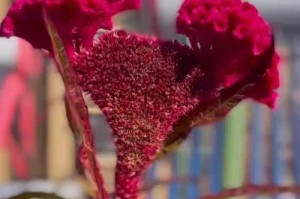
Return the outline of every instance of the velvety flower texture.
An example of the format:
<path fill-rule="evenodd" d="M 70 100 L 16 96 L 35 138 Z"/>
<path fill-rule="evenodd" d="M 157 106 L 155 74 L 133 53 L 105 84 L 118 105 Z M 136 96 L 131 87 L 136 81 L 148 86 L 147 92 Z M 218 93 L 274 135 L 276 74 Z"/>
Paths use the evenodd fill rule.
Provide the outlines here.
<path fill-rule="evenodd" d="M 121 198 L 137 198 L 138 179 L 142 172 L 155 158 L 159 152 L 163 152 L 169 146 L 185 138 L 192 127 L 221 119 L 236 105 L 243 99 L 252 98 L 273 108 L 276 97 L 274 90 L 279 87 L 278 72 L 278 56 L 274 50 L 274 43 L 270 27 L 262 18 L 254 7 L 248 3 L 243 3 L 239 0 L 186 0 L 180 9 L 177 21 L 177 28 L 178 32 L 187 36 L 191 43 L 191 47 L 175 42 L 166 42 L 150 37 L 127 33 L 122 31 L 106 33 L 100 37 L 93 47 L 80 54 L 74 62 L 74 67 L 84 91 L 90 94 L 95 103 L 101 108 L 113 130 L 117 149 L 117 155 L 116 194 Z"/>
<path fill-rule="evenodd" d="M 139 6 L 140 2 L 136 0 L 130 0 L 128 1 L 122 0 L 43 0 L 15 0 L 2 23 L 0 29 L 0 36 L 8 37 L 13 36 L 21 37 L 31 43 L 36 48 L 42 48 L 52 52 L 51 41 L 46 29 L 43 14 L 44 9 L 52 20 L 58 32 L 61 37 L 68 52 L 71 53 L 82 46 L 89 47 L 92 45 L 93 38 L 96 32 L 99 28 L 106 29 L 111 29 L 112 27 L 111 16 L 114 14 L 124 10 L 136 8 Z"/>
<path fill-rule="evenodd" d="M 130 35 L 124 32 L 112 32 L 101 36 L 95 46 L 84 53 L 80 54 L 74 65 L 80 83 L 85 91 L 89 93 L 96 104 L 100 107 L 108 122 L 113 130 L 117 149 L 117 168 L 116 189 L 117 195 L 121 198 L 136 198 L 137 190 L 137 184 L 130 185 L 131 179 L 138 184 L 137 178 L 153 159 L 161 147 L 168 133 L 172 131 L 173 125 L 180 117 L 188 113 L 199 101 L 196 90 L 194 89 L 196 81 L 201 78 L 202 74 L 200 69 L 200 65 L 192 65 L 194 57 L 190 52 L 189 48 L 178 43 L 168 42 L 161 42 L 151 38 L 134 35 Z"/>
<path fill-rule="evenodd" d="M 276 90 L 279 86 L 279 76 L 278 72 L 279 56 L 274 50 L 273 36 L 269 26 L 259 14 L 256 8 L 249 3 L 238 0 L 185 0 L 179 11 L 177 22 L 177 31 L 187 36 L 196 55 L 197 62 L 201 63 L 201 68 L 206 77 L 199 81 L 199 86 L 204 98 L 210 96 L 207 100 L 181 119 L 175 126 L 173 131 L 165 142 L 165 146 L 172 146 L 173 143 L 179 142 L 187 136 L 191 126 L 199 125 L 209 123 L 221 119 L 240 101 L 247 98 L 251 98 L 272 108 L 274 107 L 277 96 Z"/>
<path fill-rule="evenodd" d="M 239 0 L 186 0 L 179 11 L 179 16 L 177 20 L 177 29 L 179 33 L 187 35 L 193 48 L 198 54 L 197 58 L 202 65 L 203 69 L 208 81 L 202 83 L 211 85 L 206 90 L 215 90 L 219 91 L 225 88 L 230 87 L 238 83 L 246 80 L 252 76 L 256 76 L 262 68 L 259 64 L 263 57 L 261 55 L 270 47 L 272 40 L 272 33 L 269 26 L 259 14 L 255 7 L 246 2 L 243 3 Z M 273 107 L 275 99 L 271 94 L 278 85 L 278 75 L 274 75 L 277 79 L 273 79 L 271 83 L 277 82 L 267 90 L 263 91 L 266 96 L 260 95 L 260 98 L 256 95 L 251 96 L 258 100 L 266 102 L 268 106 Z M 270 70 L 277 72 L 276 66 Z M 274 62 L 278 56 L 274 53 Z M 269 97 L 273 99 L 264 99 Z M 218 92 L 213 94 L 218 95 Z"/>
<path fill-rule="evenodd" d="M 273 108 L 276 98 L 275 89 L 279 87 L 278 67 L 278 56 L 274 49 L 274 41 L 270 27 L 251 4 L 237 0 L 185 0 L 180 9 L 177 20 L 177 32 L 187 36 L 192 46 L 190 46 L 171 41 L 162 41 L 156 38 L 127 33 L 123 31 L 109 32 L 102 35 L 93 43 L 93 37 L 98 28 L 111 29 L 111 16 L 122 10 L 138 6 L 139 2 L 132 0 L 108 0 L 104 1 L 96 0 L 16 0 L 0 28 L 0 34 L 4 36 L 18 36 L 24 38 L 36 47 L 52 51 L 50 40 L 43 21 L 43 9 L 50 16 L 72 60 L 71 64 L 84 91 L 88 93 L 103 112 L 112 128 L 117 151 L 116 188 L 116 196 L 123 199 L 133 199 L 137 198 L 139 178 L 141 174 L 160 152 L 168 151 L 168 147 L 183 140 L 194 126 L 208 123 L 221 119 L 236 105 L 243 99 L 252 98 Z"/>

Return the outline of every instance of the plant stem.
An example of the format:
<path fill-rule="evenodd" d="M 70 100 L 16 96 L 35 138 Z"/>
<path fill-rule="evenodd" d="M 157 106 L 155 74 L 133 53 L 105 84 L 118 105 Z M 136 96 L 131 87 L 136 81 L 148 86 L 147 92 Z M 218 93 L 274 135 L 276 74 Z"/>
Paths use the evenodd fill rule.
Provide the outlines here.
<path fill-rule="evenodd" d="M 226 132 L 225 133 L 224 159 L 223 178 L 223 186 L 225 189 L 239 187 L 243 185 L 244 180 L 246 156 L 247 133 L 247 119 L 246 114 L 247 108 L 244 103 L 235 108 L 226 121 L 225 128 Z"/>

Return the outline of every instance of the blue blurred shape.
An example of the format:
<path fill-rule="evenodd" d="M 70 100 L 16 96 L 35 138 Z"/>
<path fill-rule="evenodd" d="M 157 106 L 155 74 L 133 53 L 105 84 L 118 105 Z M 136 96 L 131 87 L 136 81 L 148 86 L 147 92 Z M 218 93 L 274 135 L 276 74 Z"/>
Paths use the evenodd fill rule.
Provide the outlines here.
<path fill-rule="evenodd" d="M 211 190 L 213 193 L 217 193 L 221 191 L 222 189 L 222 173 L 223 167 L 224 145 L 224 124 L 225 123 L 221 122 L 215 125 L 215 130 L 213 140 L 213 151 L 211 165 L 211 175 L 210 173 L 211 179 Z"/>

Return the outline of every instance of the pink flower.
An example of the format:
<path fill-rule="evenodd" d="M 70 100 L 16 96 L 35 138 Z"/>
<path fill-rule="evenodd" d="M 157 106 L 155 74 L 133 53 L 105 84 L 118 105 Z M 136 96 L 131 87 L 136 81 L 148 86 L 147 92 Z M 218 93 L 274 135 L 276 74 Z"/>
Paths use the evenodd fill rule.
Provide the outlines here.
<path fill-rule="evenodd" d="M 111 16 L 123 10 L 135 8 L 139 6 L 139 0 L 131 0 L 127 1 L 123 0 L 114 1 L 110 0 L 15 0 L 8 13 L 1 25 L 0 32 L 0 36 L 8 37 L 13 36 L 21 37 L 29 42 L 36 48 L 42 48 L 52 52 L 52 48 L 50 38 L 47 32 L 43 15 L 43 11 L 45 10 L 52 20 L 68 52 L 71 53 L 78 48 L 83 47 L 91 47 L 93 38 L 98 29 L 111 29 L 112 27 Z"/>
<path fill-rule="evenodd" d="M 229 111 L 243 99 L 251 98 L 272 108 L 274 107 L 277 96 L 276 90 L 279 86 L 279 76 L 278 72 L 279 58 L 278 54 L 274 50 L 274 43 L 271 30 L 269 26 L 259 14 L 255 7 L 246 2 L 243 3 L 239 0 L 185 0 L 179 11 L 179 15 L 177 19 L 177 29 L 179 33 L 184 34 L 189 38 L 192 47 L 196 56 L 197 61 L 200 65 L 205 77 L 197 82 L 203 93 L 202 98 L 211 97 L 203 101 L 193 110 L 179 120 L 165 142 L 165 148 L 176 142 L 179 142 L 187 136 L 191 126 L 200 125 L 210 123 L 224 118 Z"/>
<path fill-rule="evenodd" d="M 272 33 L 270 27 L 258 13 L 255 7 L 248 3 L 243 3 L 239 0 L 186 0 L 179 11 L 179 16 L 177 20 L 177 29 L 179 33 L 187 35 L 193 48 L 198 55 L 197 58 L 203 67 L 203 71 L 207 77 L 205 81 L 200 83 L 209 86 L 208 90 L 211 89 L 221 90 L 227 87 L 230 87 L 256 74 L 261 69 L 260 62 L 265 58 L 263 54 L 271 45 L 272 37 Z M 273 102 L 268 103 L 271 107 Z"/>

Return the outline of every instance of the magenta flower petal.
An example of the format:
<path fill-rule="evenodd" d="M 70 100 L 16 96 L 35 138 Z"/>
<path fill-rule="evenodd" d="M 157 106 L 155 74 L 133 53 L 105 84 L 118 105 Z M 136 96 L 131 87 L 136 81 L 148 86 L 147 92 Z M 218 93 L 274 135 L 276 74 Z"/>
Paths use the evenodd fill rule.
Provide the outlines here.
<path fill-rule="evenodd" d="M 136 9 L 140 8 L 141 4 L 141 0 L 106 0 L 107 3 L 109 7 L 110 12 L 113 14 L 114 14 L 127 10 Z"/>
<path fill-rule="evenodd" d="M 94 36 L 99 28 L 106 29 L 112 29 L 111 16 L 108 10 L 107 5 L 103 1 L 97 0 L 45 0 L 45 8 L 56 28 L 56 29 L 65 45 L 65 49 L 70 53 L 74 49 L 79 51 L 81 47 L 89 47 L 92 45 Z"/>
<path fill-rule="evenodd" d="M 70 53 L 82 47 L 88 47 L 92 45 L 94 35 L 98 29 L 111 29 L 112 25 L 111 20 L 111 15 L 120 11 L 136 7 L 139 5 L 139 1 L 121 1 L 117 2 L 96 0 L 15 0 L 7 15 L 1 25 L 0 32 L 0 36 L 8 37 L 13 36 L 21 37 L 29 42 L 36 48 L 42 48 L 52 52 L 52 49 L 50 39 L 45 27 L 45 23 L 43 17 L 43 10 L 45 10 L 51 18 L 65 46 L 66 50 Z"/>
<path fill-rule="evenodd" d="M 278 67 L 279 65 L 279 56 L 278 54 L 274 54 L 272 61 L 266 72 L 262 78 L 257 82 L 254 88 L 250 90 L 248 94 L 249 96 L 257 101 L 265 104 L 272 108 L 276 105 L 275 104 L 278 94 L 274 91 L 279 88 L 280 84 Z"/>
<path fill-rule="evenodd" d="M 178 32 L 187 35 L 193 47 L 197 52 L 199 61 L 203 64 L 203 71 L 207 77 L 206 83 L 219 90 L 233 85 L 248 78 L 256 69 L 263 53 L 269 48 L 272 38 L 272 33 L 269 26 L 259 14 L 255 7 L 248 3 L 243 3 L 239 0 L 185 0 L 180 10 L 177 20 L 177 28 Z"/>
<path fill-rule="evenodd" d="M 50 51 L 52 50 L 50 38 L 46 30 L 44 23 L 42 12 L 44 1 L 42 0 L 15 0 L 2 23 L 0 29 L 0 36 L 10 37 L 12 36 L 16 36 L 24 39 L 31 43 L 34 47 L 38 48 L 42 48 Z"/>

